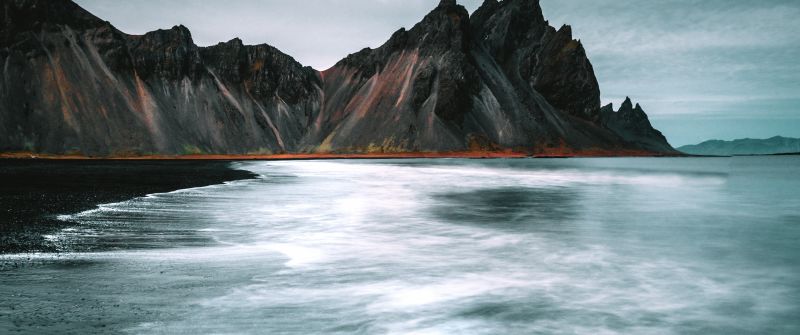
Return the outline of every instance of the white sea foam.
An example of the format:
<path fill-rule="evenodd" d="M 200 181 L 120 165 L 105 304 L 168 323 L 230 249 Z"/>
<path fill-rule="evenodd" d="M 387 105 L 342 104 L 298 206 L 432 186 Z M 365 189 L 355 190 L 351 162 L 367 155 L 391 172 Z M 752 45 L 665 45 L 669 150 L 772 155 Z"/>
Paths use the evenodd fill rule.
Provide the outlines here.
<path fill-rule="evenodd" d="M 692 333 L 723 324 L 727 330 L 753 330 L 749 325 L 765 325 L 796 309 L 797 288 L 785 280 L 798 271 L 743 261 L 750 255 L 726 243 L 720 207 L 735 215 L 737 209 L 727 206 L 728 179 L 722 174 L 671 172 L 666 168 L 652 171 L 548 165 L 461 161 L 411 161 L 314 162 L 245 162 L 235 166 L 261 174 L 262 178 L 145 197 L 107 206 L 68 217 L 82 224 L 51 237 L 56 241 L 90 244 L 100 242 L 145 245 L 146 249 L 73 254 L 68 257 L 106 262 L 110 270 L 137 274 L 138 282 L 131 282 L 94 267 L 88 277 L 115 278 L 119 286 L 143 287 L 165 296 L 153 299 L 178 310 L 172 317 L 154 322 L 150 319 L 128 330 L 135 333 L 163 332 L 250 333 L 385 333 L 408 334 L 490 333 Z M 752 271 L 731 269 L 744 264 L 754 267 Z"/>

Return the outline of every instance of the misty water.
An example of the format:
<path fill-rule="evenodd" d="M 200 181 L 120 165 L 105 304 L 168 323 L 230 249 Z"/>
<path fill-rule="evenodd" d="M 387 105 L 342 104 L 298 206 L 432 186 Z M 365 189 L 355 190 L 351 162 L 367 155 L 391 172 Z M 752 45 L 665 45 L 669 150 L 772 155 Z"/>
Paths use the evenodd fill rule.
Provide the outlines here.
<path fill-rule="evenodd" d="M 800 157 L 739 157 L 735 158 L 642 158 L 546 160 L 393 160 L 257 162 L 232 163 L 235 168 L 256 172 L 260 178 L 145 197 L 81 213 L 66 213 L 61 219 L 79 223 L 47 238 L 70 251 L 56 254 L 8 255 L 3 260 L 28 264 L 0 271 L 1 329 L 48 332 L 219 333 L 309 334 L 313 333 L 468 334 L 606 333 L 659 334 L 800 334 Z"/>

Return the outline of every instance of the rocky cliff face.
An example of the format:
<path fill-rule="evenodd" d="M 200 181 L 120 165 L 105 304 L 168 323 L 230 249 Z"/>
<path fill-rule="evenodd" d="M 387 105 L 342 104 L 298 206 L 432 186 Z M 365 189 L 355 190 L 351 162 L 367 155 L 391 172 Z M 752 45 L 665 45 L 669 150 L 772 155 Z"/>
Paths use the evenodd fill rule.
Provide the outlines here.
<path fill-rule="evenodd" d="M 599 119 L 602 126 L 611 130 L 627 141 L 630 145 L 654 152 L 667 152 L 674 149 L 669 145 L 666 139 L 661 132 L 653 128 L 646 114 L 638 103 L 634 107 L 631 99 L 627 97 L 618 111 L 614 111 L 612 104 L 605 106 L 601 109 Z"/>
<path fill-rule="evenodd" d="M 463 130 L 467 115 L 472 107 L 474 96 L 478 94 L 480 79 L 471 61 L 470 54 L 469 15 L 465 9 L 451 1 L 444 1 L 411 30 L 400 29 L 382 46 L 374 50 L 365 49 L 342 60 L 332 68 L 323 72 L 325 102 L 306 140 L 307 150 L 360 152 L 365 151 L 382 152 L 415 151 L 454 151 L 465 150 L 467 144 Z"/>
<path fill-rule="evenodd" d="M 570 115 L 586 119 L 593 120 L 600 106 L 600 90 L 592 67 L 580 42 L 573 40 L 571 26 L 564 26 L 557 30 L 545 21 L 538 1 L 528 0 L 515 0 L 499 2 L 495 0 L 487 0 L 474 14 L 472 20 L 472 33 L 475 37 L 476 53 L 490 56 L 501 69 L 507 78 L 515 84 L 532 88 L 540 94 L 555 108 Z"/>
<path fill-rule="evenodd" d="M 383 46 L 354 53 L 322 73 L 304 66 L 269 45 L 247 46 L 237 39 L 206 48 L 195 46 L 189 31 L 181 26 L 137 36 L 126 35 L 67 0 L 2 0 L 3 25 L 0 29 L 0 62 L 3 66 L 0 93 L 0 151 L 30 151 L 48 153 L 79 152 L 92 155 L 210 153 L 234 154 L 292 152 L 393 152 L 491 150 L 516 150 L 534 153 L 556 149 L 569 151 L 610 150 L 645 150 L 660 153 L 674 152 L 664 138 L 652 128 L 640 108 L 623 108 L 618 112 L 600 111 L 599 86 L 581 43 L 574 40 L 568 25 L 557 30 L 544 20 L 537 0 L 488 0 L 471 16 L 453 0 L 444 0 L 415 27 L 398 30 Z"/>
<path fill-rule="evenodd" d="M 246 47 L 235 41 L 208 48 L 199 48 L 193 42 L 190 32 L 182 26 L 135 36 L 125 34 L 67 0 L 16 0 L 2 2 L 2 16 L 6 18 L 2 31 L 0 64 L 4 64 L 0 96 L 0 151 L 29 151 L 58 154 L 72 152 L 94 155 L 212 153 L 270 153 L 294 150 L 303 134 L 313 110 L 318 109 L 320 102 L 318 74 L 269 46 Z"/>

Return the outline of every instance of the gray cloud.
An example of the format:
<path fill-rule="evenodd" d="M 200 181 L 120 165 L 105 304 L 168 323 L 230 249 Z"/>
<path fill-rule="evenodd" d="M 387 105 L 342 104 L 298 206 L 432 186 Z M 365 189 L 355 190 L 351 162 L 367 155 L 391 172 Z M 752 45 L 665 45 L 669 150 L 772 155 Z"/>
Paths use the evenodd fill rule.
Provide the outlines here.
<path fill-rule="evenodd" d="M 545 15 L 555 27 L 566 23 L 573 26 L 575 38 L 582 40 L 593 63 L 601 85 L 604 102 L 620 102 L 626 95 L 640 101 L 650 115 L 654 124 L 665 132 L 673 144 L 680 145 L 715 137 L 726 139 L 741 137 L 782 135 L 800 137 L 800 33 L 800 2 L 793 0 L 738 1 L 732 0 L 541 0 Z M 438 0 L 306 0 L 302 1 L 238 0 L 216 1 L 162 0 L 117 1 L 99 0 L 77 0 L 79 4 L 126 32 L 136 34 L 180 24 L 188 26 L 198 45 L 209 45 L 239 37 L 249 44 L 268 43 L 295 57 L 302 63 L 324 70 L 343 57 L 362 48 L 379 46 L 397 29 L 411 26 L 435 6 Z M 462 1 L 471 12 L 476 9 L 483 0 Z"/>
<path fill-rule="evenodd" d="M 541 0 L 546 15 L 553 24 L 571 23 L 576 37 L 582 39 L 596 69 L 606 102 L 619 101 L 628 95 L 641 102 L 657 126 L 665 132 L 674 144 L 694 143 L 713 136 L 725 139 L 777 135 L 800 136 L 800 62 L 796 61 L 800 53 L 800 19 L 800 4 L 796 1 L 667 0 L 662 1 L 626 0 L 585 0 L 569 1 Z"/>

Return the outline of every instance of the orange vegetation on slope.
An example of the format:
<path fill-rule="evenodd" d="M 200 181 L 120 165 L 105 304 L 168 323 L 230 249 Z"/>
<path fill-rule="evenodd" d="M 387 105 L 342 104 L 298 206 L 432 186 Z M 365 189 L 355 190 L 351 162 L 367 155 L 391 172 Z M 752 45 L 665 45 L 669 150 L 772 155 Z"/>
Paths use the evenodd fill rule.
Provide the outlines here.
<path fill-rule="evenodd" d="M 28 152 L 6 153 L 0 153 L 0 159 L 45 159 L 68 160 L 99 160 L 103 159 L 118 160 L 311 160 L 334 159 L 391 159 L 414 158 L 470 158 L 474 159 L 485 158 L 568 158 L 591 157 L 652 157 L 675 156 L 644 151 L 628 150 L 617 151 L 607 150 L 583 150 L 579 151 L 569 150 L 552 149 L 533 154 L 520 152 L 507 151 L 503 152 L 491 151 L 443 152 L 375 153 L 352 154 L 324 153 L 273 154 L 267 155 L 217 155 L 213 154 L 203 155 L 158 155 L 124 156 L 94 157 L 79 155 L 60 155 L 38 154 Z"/>

